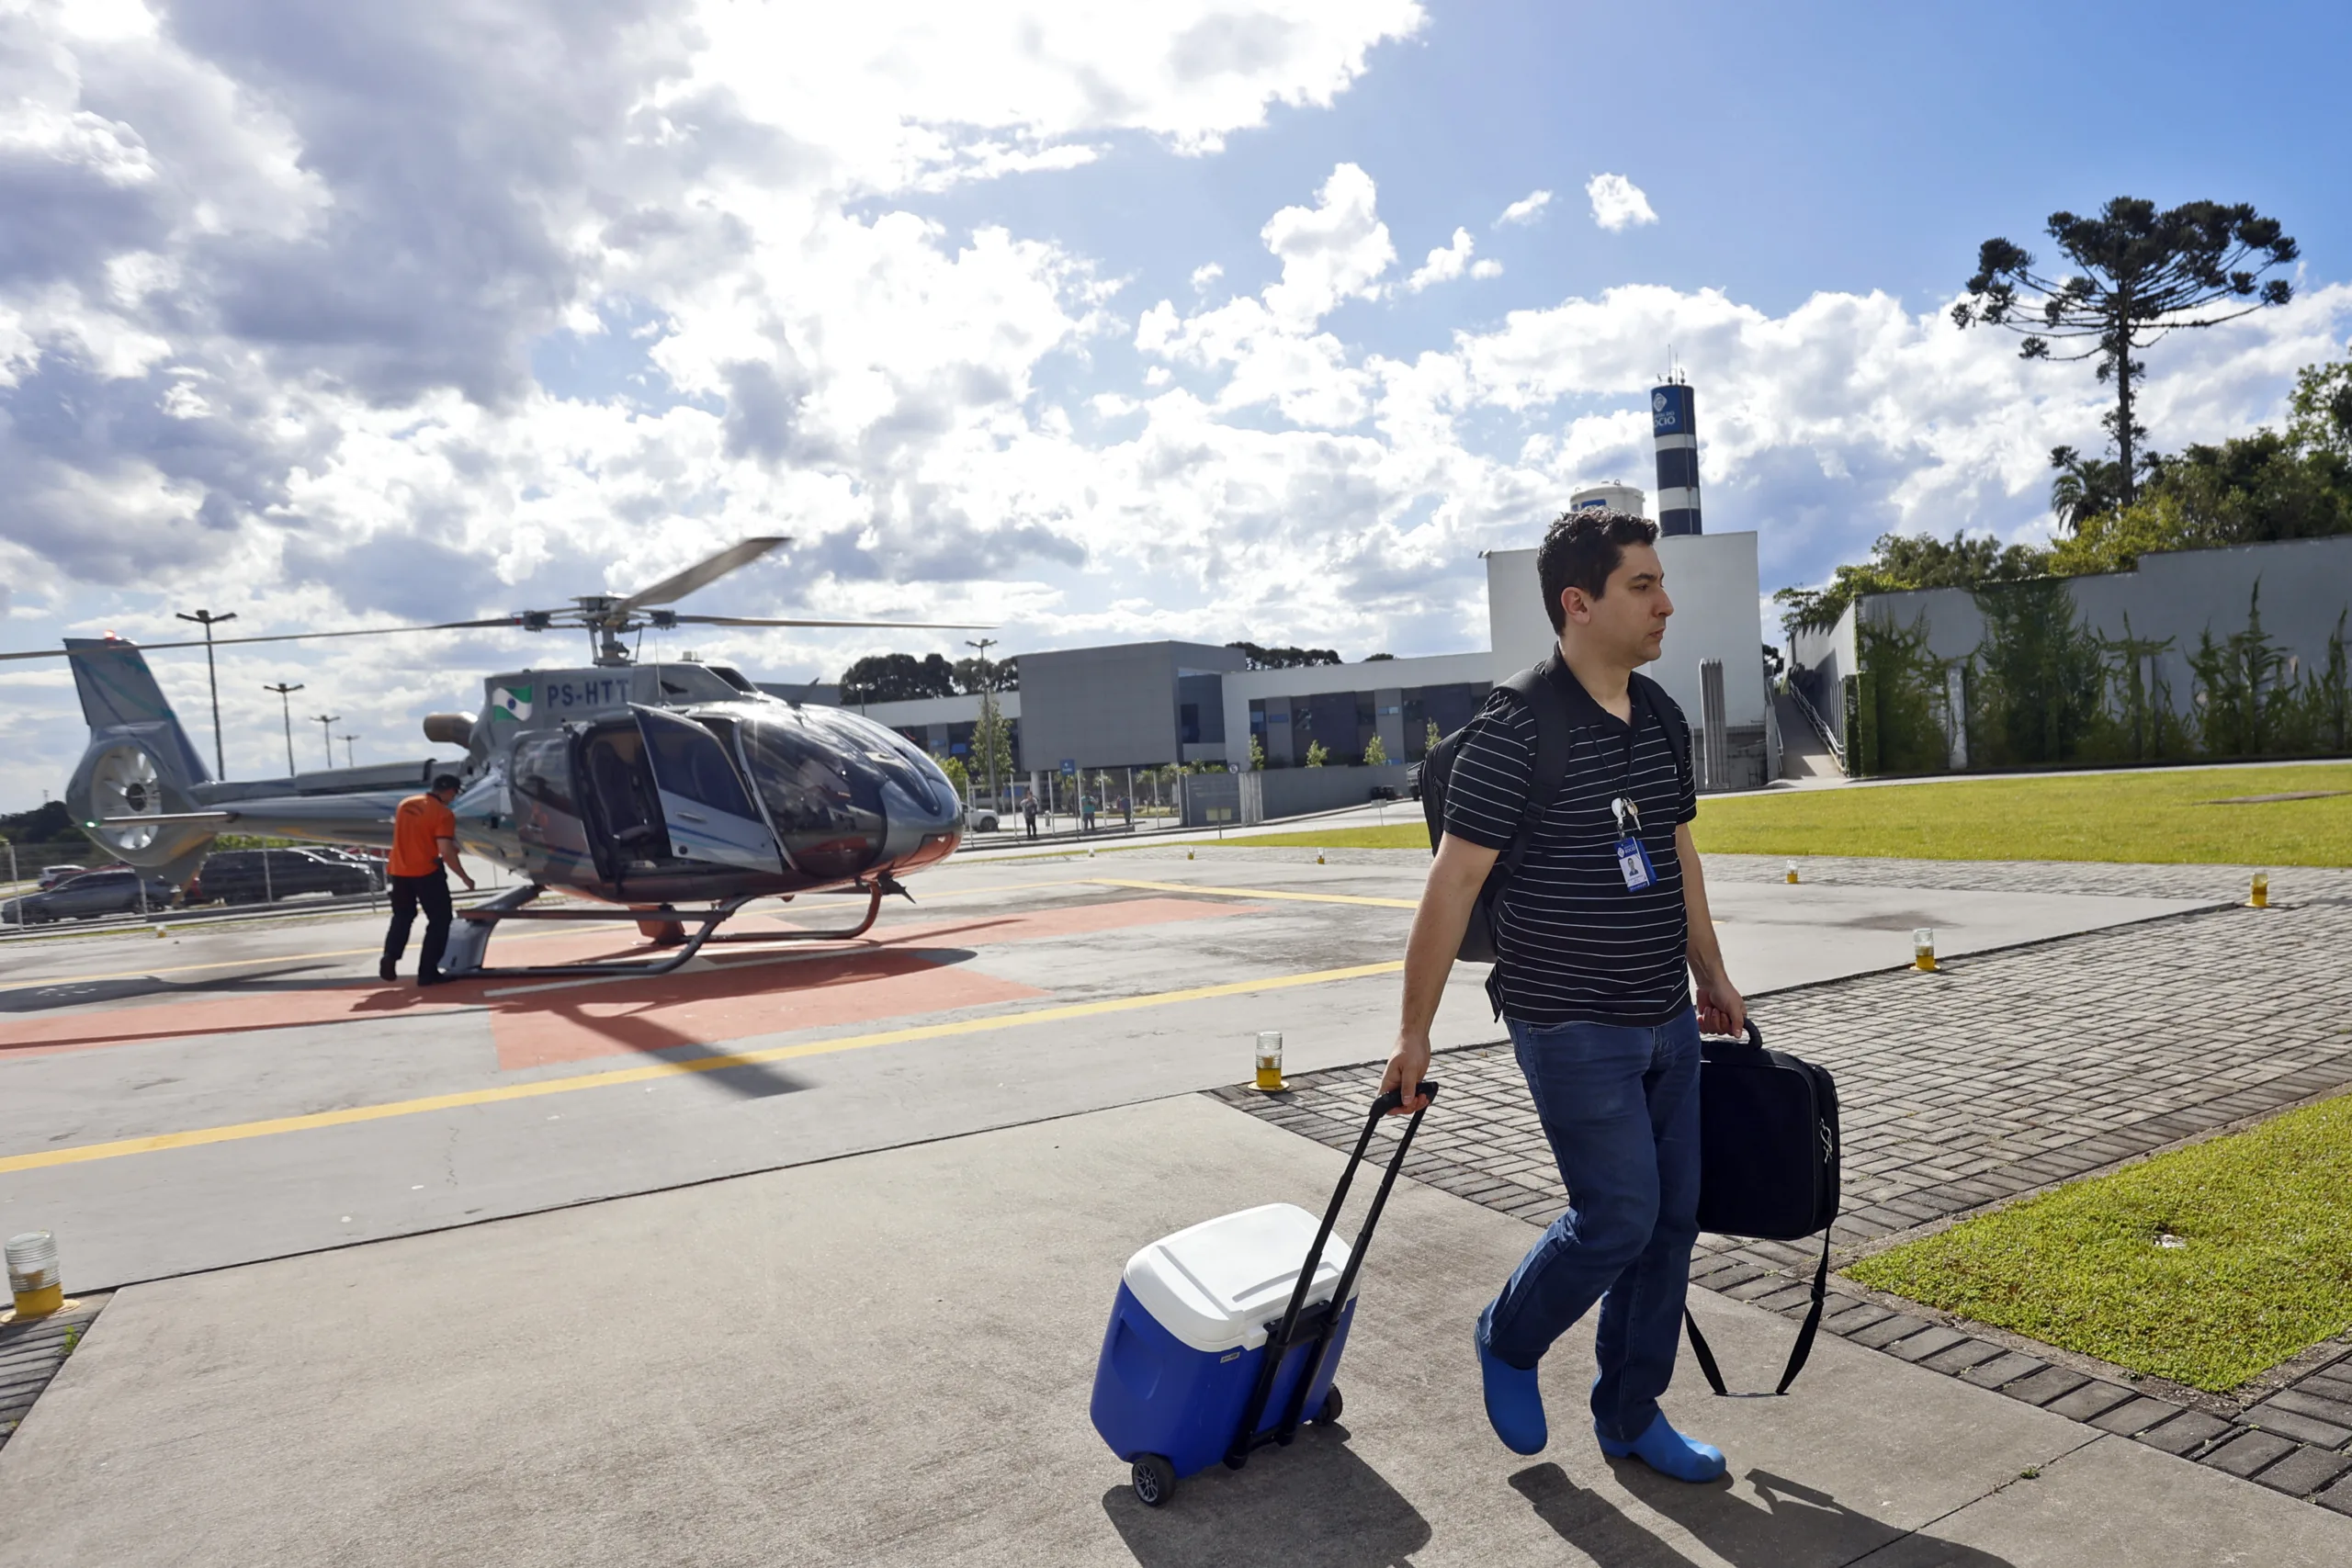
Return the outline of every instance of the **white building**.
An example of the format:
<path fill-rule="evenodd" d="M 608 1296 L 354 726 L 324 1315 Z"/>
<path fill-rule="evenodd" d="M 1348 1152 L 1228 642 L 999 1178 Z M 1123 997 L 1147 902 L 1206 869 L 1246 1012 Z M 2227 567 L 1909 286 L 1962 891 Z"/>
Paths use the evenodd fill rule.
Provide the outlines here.
<path fill-rule="evenodd" d="M 1023 773 L 1221 761 L 1248 769 L 1254 739 L 1270 770 L 1303 766 L 1317 744 L 1332 765 L 1361 762 L 1377 737 L 1378 753 L 1393 765 L 1419 761 L 1431 733 L 1447 734 L 1467 722 L 1494 683 L 1543 659 L 1554 639 L 1536 574 L 1534 548 L 1487 553 L 1488 648 L 1459 653 L 1271 670 L 1243 670 L 1238 651 L 1202 644 L 1154 643 L 1035 654 L 1023 662 L 1023 687 L 997 698 L 1012 726 L 1016 770 Z M 1657 543 L 1674 607 L 1661 659 L 1648 669 L 1690 719 L 1702 789 L 1758 788 L 1776 774 L 1779 758 L 1764 668 L 1756 535 L 1736 533 L 1662 536 Z M 864 705 L 858 709 L 943 757 L 967 753 L 981 701 L 973 695 Z"/>

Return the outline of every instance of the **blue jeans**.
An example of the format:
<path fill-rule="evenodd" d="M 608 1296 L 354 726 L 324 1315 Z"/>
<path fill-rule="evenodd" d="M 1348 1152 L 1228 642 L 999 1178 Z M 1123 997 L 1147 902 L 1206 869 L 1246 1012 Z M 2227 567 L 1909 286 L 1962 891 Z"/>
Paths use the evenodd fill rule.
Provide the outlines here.
<path fill-rule="evenodd" d="M 1600 1433 L 1616 1441 L 1636 1440 L 1655 1418 L 1677 1357 L 1700 1185 L 1700 1032 L 1694 1012 L 1688 1010 L 1656 1029 L 1577 1023 L 1542 1027 L 1507 1021 L 1530 1091 L 1570 1197 L 1570 1206 L 1528 1253 L 1493 1305 L 1487 1348 L 1507 1364 L 1532 1369 L 1557 1337 L 1600 1301 L 1596 1348 L 1600 1372 L 1590 1401 Z"/>

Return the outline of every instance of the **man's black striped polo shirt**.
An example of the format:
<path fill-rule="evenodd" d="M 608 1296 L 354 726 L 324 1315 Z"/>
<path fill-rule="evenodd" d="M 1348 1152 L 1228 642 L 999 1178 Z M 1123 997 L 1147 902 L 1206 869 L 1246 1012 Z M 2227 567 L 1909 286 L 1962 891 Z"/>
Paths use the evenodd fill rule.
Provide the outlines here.
<path fill-rule="evenodd" d="M 1679 761 L 1666 713 L 1635 704 L 1636 730 L 1600 706 L 1556 659 L 1553 664 L 1569 717 L 1571 742 L 1567 777 L 1531 838 L 1520 867 L 1501 889 L 1493 914 L 1504 1015 L 1537 1026 L 1576 1021 L 1639 1026 L 1665 1024 L 1691 1004 L 1687 966 L 1687 926 L 1674 829 L 1696 815 L 1695 782 L 1685 757 Z M 1536 745 L 1536 718 L 1515 694 L 1498 686 L 1469 727 L 1447 784 L 1445 831 L 1484 847 L 1504 850 L 1519 828 L 1531 788 Z M 1618 832 L 1610 802 L 1623 794 L 1639 807 L 1642 838 L 1657 876 L 1650 888 L 1626 888 L 1615 853 Z M 1649 700 L 1680 722 L 1680 710 L 1654 684 Z"/>

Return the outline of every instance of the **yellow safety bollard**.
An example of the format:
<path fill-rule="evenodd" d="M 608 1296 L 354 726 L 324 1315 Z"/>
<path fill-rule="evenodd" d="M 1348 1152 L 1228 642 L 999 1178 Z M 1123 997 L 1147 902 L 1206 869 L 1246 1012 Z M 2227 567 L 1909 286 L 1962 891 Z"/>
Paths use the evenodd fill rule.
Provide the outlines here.
<path fill-rule="evenodd" d="M 33 1231 L 14 1235 L 6 1243 L 5 1256 L 17 1320 L 21 1321 L 54 1314 L 63 1305 L 62 1281 L 54 1236 L 47 1231 Z"/>
<path fill-rule="evenodd" d="M 1318 850 L 1316 858 L 1316 864 L 1322 865 L 1327 863 L 1326 856 L 1322 851 Z"/>
<path fill-rule="evenodd" d="M 1186 860 L 1191 861 L 1196 859 L 1196 853 L 1193 849 L 1188 848 L 1186 855 Z"/>
<path fill-rule="evenodd" d="M 2268 880 L 2267 872 L 2257 872 L 2253 874 L 2250 892 L 2250 907 L 2256 908 L 2267 908 L 2268 894 Z"/>
<path fill-rule="evenodd" d="M 1785 880 L 1788 885 L 1798 885 L 1800 881 L 1799 869 L 1796 861 L 1791 860 L 1786 863 Z"/>
<path fill-rule="evenodd" d="M 1261 1031 L 1257 1035 L 1254 1089 L 1266 1092 L 1282 1092 L 1287 1088 L 1282 1070 L 1283 1037 L 1280 1031 Z"/>
<path fill-rule="evenodd" d="M 1917 928 L 1913 933 L 1916 968 L 1922 972 L 1937 972 L 1938 966 L 1934 942 L 1934 933 L 1932 928 Z"/>

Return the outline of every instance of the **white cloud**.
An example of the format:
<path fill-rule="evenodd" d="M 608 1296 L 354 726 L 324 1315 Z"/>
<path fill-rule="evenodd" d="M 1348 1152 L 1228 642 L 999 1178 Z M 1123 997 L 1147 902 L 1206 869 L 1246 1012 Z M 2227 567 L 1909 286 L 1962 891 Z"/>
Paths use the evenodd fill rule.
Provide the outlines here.
<path fill-rule="evenodd" d="M 1538 189 L 1531 192 L 1528 196 L 1509 205 L 1496 220 L 1496 226 L 1532 224 L 1537 220 L 1553 198 L 1553 193 L 1548 189 Z"/>
<path fill-rule="evenodd" d="M 1645 193 L 1623 175 L 1604 173 L 1596 175 L 1586 184 L 1595 222 L 1605 231 L 1617 231 L 1631 226 L 1657 223 L 1657 219 Z"/>
<path fill-rule="evenodd" d="M 1315 208 L 1287 207 L 1278 211 L 1261 231 L 1265 244 L 1283 263 L 1283 279 L 1264 292 L 1266 306 L 1286 324 L 1295 327 L 1309 325 L 1347 299 L 1378 298 L 1376 280 L 1396 259 L 1387 227 L 1377 219 L 1375 184 L 1358 164 L 1340 164 L 1318 191 Z"/>
<path fill-rule="evenodd" d="M 1759 529 L 1768 586 L 1814 577 L 1887 527 L 2030 529 L 2042 515 L 2051 445 L 2098 446 L 2101 389 L 2082 368 L 2022 364 L 2007 341 L 1951 329 L 1938 301 L 1826 294 L 1775 317 L 1723 294 L 1633 287 L 1589 299 L 1524 299 L 1501 321 L 1374 353 L 1357 329 L 1398 271 L 1372 175 L 1350 163 L 1270 216 L 1254 252 L 1204 262 L 1183 308 L 1121 299 L 1135 257 L 1091 254 L 996 211 L 982 180 L 1129 153 L 1142 137 L 1198 157 L 1284 106 L 1326 105 L 1422 17 L 1408 4 L 1182 0 L 1128 17 L 1069 4 L 786 12 L 717 0 L 611 10 L 510 0 L 487 35 L 459 0 L 304 11 L 298 27 L 217 31 L 202 9 L 42 4 L 0 16 L 0 611 L 18 648 L 107 626 L 153 638 L 188 604 L 234 611 L 255 631 L 499 611 L 642 583 L 742 533 L 789 531 L 794 550 L 711 590 L 711 611 L 1002 622 L 1009 647 L 1152 634 L 1426 651 L 1481 645 L 1480 548 L 1521 543 L 1572 485 L 1647 461 L 1641 398 L 1669 341 L 1698 382 L 1712 524 Z M 476 701 L 481 673 L 575 656 L 575 646 L 487 637 L 223 653 L 221 690 L 232 771 L 284 765 L 269 679 L 302 679 L 378 759 L 420 755 L 416 715 Z M 2293 367 L 2335 355 L 2352 316 L 2352 288 L 2316 285 L 2290 307 L 2155 350 L 2143 410 L 2166 450 L 2271 417 Z M 70 699 L 0 705 L 0 805 L 55 790 L 82 742 Z M 697 637 L 693 645 L 779 674 L 834 671 L 858 653 L 933 646 L 922 634 L 779 632 Z M 1484 277 L 1501 270 L 1461 232 L 1402 280 Z M 186 716 L 202 713 L 202 662 L 158 658 L 158 673 Z M 961 182 L 953 228 L 916 193 Z M 1221 284 L 1272 259 L 1275 279 L 1226 299 Z"/>
<path fill-rule="evenodd" d="M 1414 271 L 1406 282 L 1408 291 L 1417 293 L 1434 284 L 1452 280 L 1462 276 L 1466 269 L 1474 249 L 1474 239 L 1466 229 L 1457 227 L 1449 246 L 1430 250 L 1423 265 Z"/>

